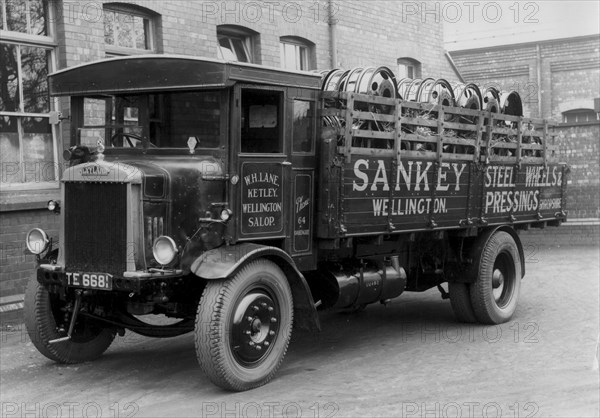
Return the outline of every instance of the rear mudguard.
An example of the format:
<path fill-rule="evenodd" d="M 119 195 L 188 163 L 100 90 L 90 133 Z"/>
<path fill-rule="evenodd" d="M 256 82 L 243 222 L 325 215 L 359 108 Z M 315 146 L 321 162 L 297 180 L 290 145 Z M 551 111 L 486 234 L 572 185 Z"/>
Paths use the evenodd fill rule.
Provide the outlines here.
<path fill-rule="evenodd" d="M 240 244 L 220 247 L 205 252 L 192 263 L 191 272 L 197 276 L 206 280 L 223 280 L 233 277 L 242 266 L 258 258 L 265 258 L 274 262 L 282 269 L 288 280 L 293 295 L 295 327 L 312 331 L 320 331 L 320 323 L 310 289 L 304 277 L 288 254 L 279 248 L 251 243 L 242 243 Z"/>

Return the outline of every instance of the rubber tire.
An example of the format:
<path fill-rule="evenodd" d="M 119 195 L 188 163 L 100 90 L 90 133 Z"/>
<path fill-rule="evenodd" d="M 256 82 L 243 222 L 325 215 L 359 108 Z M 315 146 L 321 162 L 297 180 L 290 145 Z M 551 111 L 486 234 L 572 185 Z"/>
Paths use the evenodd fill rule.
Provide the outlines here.
<path fill-rule="evenodd" d="M 53 361 L 68 364 L 79 363 L 96 359 L 108 349 L 115 337 L 114 330 L 103 328 L 91 340 L 84 342 L 77 342 L 71 340 L 53 344 L 48 344 L 50 340 L 65 336 L 57 332 L 57 325 L 52 310 L 50 295 L 46 288 L 34 278 L 29 281 L 26 289 L 24 303 L 24 316 L 26 329 L 32 342 L 41 354 Z"/>
<path fill-rule="evenodd" d="M 450 282 L 448 284 L 450 300 L 452 309 L 456 318 L 459 322 L 470 323 L 475 323 L 477 320 L 474 313 L 470 293 L 470 285 L 466 283 Z"/>
<path fill-rule="evenodd" d="M 214 384 L 224 389 L 234 391 L 244 391 L 264 385 L 273 378 L 285 356 L 291 336 L 293 321 L 293 302 L 291 290 L 285 275 L 275 263 L 265 259 L 258 259 L 245 266 L 231 279 L 208 282 L 200 301 L 196 319 L 195 342 L 197 358 L 202 370 Z M 264 358 L 260 364 L 252 368 L 239 364 L 233 356 L 230 346 L 232 317 L 238 301 L 250 290 L 257 285 L 267 287 L 276 298 L 281 311 L 280 330 L 268 356 Z"/>
<path fill-rule="evenodd" d="M 521 262 L 518 248 L 513 238 L 509 233 L 502 231 L 498 231 L 491 236 L 485 245 L 480 257 L 477 280 L 471 285 L 470 292 L 471 300 L 475 316 L 478 322 L 493 325 L 503 323 L 509 321 L 516 310 L 521 283 Z M 512 280 L 509 293 L 507 295 L 509 300 L 502 306 L 498 306 L 494 298 L 492 291 L 492 277 L 494 269 L 494 265 L 498 256 L 503 253 L 507 254 L 511 260 L 512 277 L 506 277 L 505 280 Z"/>

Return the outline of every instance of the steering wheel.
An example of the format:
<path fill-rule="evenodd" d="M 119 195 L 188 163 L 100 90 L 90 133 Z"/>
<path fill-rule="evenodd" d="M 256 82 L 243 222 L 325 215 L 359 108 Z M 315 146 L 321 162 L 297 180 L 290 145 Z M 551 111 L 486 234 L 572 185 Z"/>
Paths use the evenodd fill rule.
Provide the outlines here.
<path fill-rule="evenodd" d="M 115 147 L 120 146 L 116 143 L 117 141 L 116 140 L 121 137 L 124 137 L 131 148 L 135 148 L 134 143 L 133 145 L 132 139 L 139 140 L 140 142 L 144 141 L 142 137 L 136 134 L 121 132 L 117 132 L 111 137 L 110 142 L 113 147 Z"/>

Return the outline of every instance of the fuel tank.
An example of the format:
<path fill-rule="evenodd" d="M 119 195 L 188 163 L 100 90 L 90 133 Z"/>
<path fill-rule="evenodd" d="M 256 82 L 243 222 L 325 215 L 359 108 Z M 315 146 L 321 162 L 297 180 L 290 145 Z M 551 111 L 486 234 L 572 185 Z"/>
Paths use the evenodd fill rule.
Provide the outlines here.
<path fill-rule="evenodd" d="M 326 277 L 325 280 L 329 281 L 329 294 L 332 299 L 326 304 L 335 309 L 341 309 L 361 306 L 379 301 L 383 301 L 397 297 L 404 291 L 406 284 L 407 276 L 405 270 L 399 266 L 398 256 L 393 256 L 390 260 L 377 267 L 360 267 L 355 272 L 351 273 L 344 271 L 336 271 L 330 270 L 325 273 Z"/>

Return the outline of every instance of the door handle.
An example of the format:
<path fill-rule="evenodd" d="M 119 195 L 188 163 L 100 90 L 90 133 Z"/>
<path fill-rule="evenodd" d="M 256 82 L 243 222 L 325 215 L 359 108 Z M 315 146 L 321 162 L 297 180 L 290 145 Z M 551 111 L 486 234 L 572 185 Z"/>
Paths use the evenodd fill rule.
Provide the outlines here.
<path fill-rule="evenodd" d="M 283 166 L 291 166 L 292 164 L 292 163 L 288 161 L 285 161 L 280 164 Z"/>

